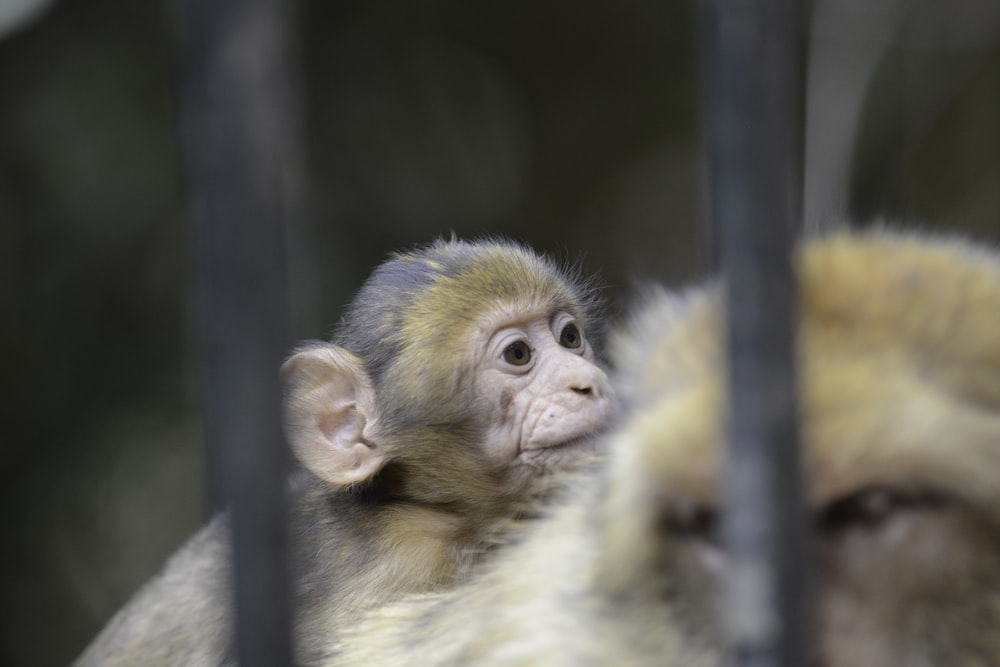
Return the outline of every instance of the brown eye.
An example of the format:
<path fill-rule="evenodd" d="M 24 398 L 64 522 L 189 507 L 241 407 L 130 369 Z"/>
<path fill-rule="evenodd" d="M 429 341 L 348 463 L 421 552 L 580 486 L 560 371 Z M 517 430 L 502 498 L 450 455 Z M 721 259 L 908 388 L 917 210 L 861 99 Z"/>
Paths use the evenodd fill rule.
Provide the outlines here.
<path fill-rule="evenodd" d="M 569 323 L 561 330 L 559 343 L 564 347 L 572 349 L 575 349 L 580 347 L 582 343 L 582 336 L 578 328 L 574 323 Z"/>
<path fill-rule="evenodd" d="M 508 363 L 515 366 L 524 366 L 531 360 L 531 351 L 528 345 L 523 341 L 517 341 L 505 348 L 502 355 L 504 360 Z"/>

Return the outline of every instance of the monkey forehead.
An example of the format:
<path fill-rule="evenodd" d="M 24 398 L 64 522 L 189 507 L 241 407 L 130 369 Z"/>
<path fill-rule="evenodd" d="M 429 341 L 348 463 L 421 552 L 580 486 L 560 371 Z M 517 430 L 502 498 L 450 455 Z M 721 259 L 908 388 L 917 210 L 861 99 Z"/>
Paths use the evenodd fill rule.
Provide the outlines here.
<path fill-rule="evenodd" d="M 837 344 L 861 350 L 878 348 L 908 357 L 932 382 L 938 382 L 972 400 L 1000 408 L 1000 257 L 983 249 L 955 239 L 925 237 L 880 229 L 864 233 L 842 233 L 804 247 L 797 260 L 802 325 L 817 348 Z"/>
<path fill-rule="evenodd" d="M 881 488 L 942 492 L 989 510 L 1000 520 L 1000 411 L 975 403 L 930 379 L 901 355 L 836 353 L 807 346 L 803 367 L 802 428 L 805 466 L 815 504 L 821 505 L 864 488 Z"/>
<path fill-rule="evenodd" d="M 362 290 L 378 298 L 365 300 L 369 302 L 384 302 L 392 305 L 392 311 L 403 316 L 404 324 L 419 330 L 425 322 L 433 322 L 442 330 L 450 330 L 452 326 L 436 324 L 442 321 L 452 322 L 471 319 L 498 300 L 513 303 L 527 302 L 553 304 L 583 312 L 590 304 L 593 290 L 573 272 L 562 269 L 550 259 L 516 243 L 500 240 L 477 242 L 443 241 L 406 253 L 399 254 L 378 268 Z"/>
<path fill-rule="evenodd" d="M 1000 271 L 995 257 L 963 243 L 880 232 L 844 234 L 806 245 L 798 255 L 800 384 L 804 454 L 814 502 L 820 503 L 864 485 L 920 485 L 961 494 L 971 502 L 1000 508 L 1000 367 Z M 620 391 L 633 415 L 628 428 L 650 458 L 645 465 L 660 468 L 669 484 L 703 494 L 714 484 L 724 440 L 722 291 L 713 288 L 683 295 L 655 294 L 640 316 L 612 341 L 612 358 L 619 367 Z M 677 406 L 694 401 L 695 408 L 678 411 Z"/>
<path fill-rule="evenodd" d="M 474 244 L 450 241 L 401 258 L 407 272 L 416 272 L 421 276 L 415 281 L 423 286 L 402 309 L 401 334 L 404 340 L 433 341 L 453 335 L 464 335 L 468 331 L 465 327 L 481 319 L 484 313 L 491 313 L 495 318 L 532 317 L 557 310 L 565 310 L 578 317 L 586 316 L 587 295 L 577 288 L 574 278 L 557 267 L 552 261 L 521 246 L 506 241 Z"/>
<path fill-rule="evenodd" d="M 877 357 L 827 355 L 807 345 L 801 379 L 801 448 L 810 504 L 818 508 L 869 487 L 942 492 L 975 506 L 1000 522 L 1000 414 L 968 403 L 920 377 L 904 365 Z M 726 462 L 727 422 L 725 381 L 721 365 L 705 375 L 671 385 L 670 389 L 644 402 L 617 431 L 609 445 L 613 479 L 632 480 L 622 488 L 615 488 L 623 507 L 639 507 L 649 504 L 683 507 L 716 506 L 721 500 L 721 485 Z"/>
<path fill-rule="evenodd" d="M 598 303 L 592 281 L 581 279 L 578 271 L 560 267 L 554 261 L 519 244 L 501 239 L 488 239 L 474 242 L 440 240 L 408 252 L 397 253 L 377 268 L 354 297 L 334 336 L 334 341 L 364 358 L 371 372 L 378 378 L 404 349 L 424 346 L 430 341 L 445 338 L 453 342 L 468 330 L 464 327 L 498 299 L 513 302 L 524 300 L 566 309 L 581 319 L 589 316 Z"/>
<path fill-rule="evenodd" d="M 930 382 L 986 409 L 1000 410 L 1000 257 L 955 239 L 937 239 L 883 230 L 859 233 L 844 233 L 806 244 L 797 255 L 799 345 L 805 358 L 887 355 Z M 717 286 L 676 296 L 657 292 L 619 336 L 612 338 L 611 357 L 627 379 L 623 393 L 653 392 L 711 371 L 719 361 L 723 321 L 721 289 Z"/>

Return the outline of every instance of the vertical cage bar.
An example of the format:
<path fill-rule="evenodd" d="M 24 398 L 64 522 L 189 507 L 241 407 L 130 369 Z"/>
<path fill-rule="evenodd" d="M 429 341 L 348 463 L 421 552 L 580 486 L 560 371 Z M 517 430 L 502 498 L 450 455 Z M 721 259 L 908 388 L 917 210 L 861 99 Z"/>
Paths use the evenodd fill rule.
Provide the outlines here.
<path fill-rule="evenodd" d="M 729 455 L 725 487 L 726 504 L 724 531 L 729 563 L 722 601 L 732 664 L 743 666 L 796 666 L 808 664 L 810 630 L 808 537 L 800 469 L 794 353 L 795 285 L 791 262 L 793 237 L 800 224 L 803 126 L 804 19 L 799 0 L 715 0 L 709 14 L 710 137 L 713 223 L 727 291 L 727 350 L 729 362 Z"/>
<path fill-rule="evenodd" d="M 288 345 L 288 315 L 284 232 L 296 187 L 297 164 L 294 78 L 289 67 L 293 2 L 286 0 L 178 0 L 182 146 L 189 217 L 197 243 L 203 379 L 203 402 L 210 482 L 221 488 L 222 499 L 228 506 L 233 549 L 233 574 L 236 627 L 233 651 L 241 667 L 291 664 L 291 608 L 288 585 L 286 463 L 281 429 L 279 367 Z"/>

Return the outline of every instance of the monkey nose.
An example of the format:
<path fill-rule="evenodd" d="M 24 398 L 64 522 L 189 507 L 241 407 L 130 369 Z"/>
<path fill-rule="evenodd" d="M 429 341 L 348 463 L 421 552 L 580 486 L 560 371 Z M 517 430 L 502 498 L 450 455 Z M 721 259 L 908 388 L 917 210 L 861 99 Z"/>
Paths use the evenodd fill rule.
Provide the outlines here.
<path fill-rule="evenodd" d="M 607 397 L 609 393 L 606 374 L 590 360 L 574 355 L 571 359 L 567 360 L 558 371 L 561 377 L 558 381 L 568 392 L 583 399 L 601 400 Z"/>

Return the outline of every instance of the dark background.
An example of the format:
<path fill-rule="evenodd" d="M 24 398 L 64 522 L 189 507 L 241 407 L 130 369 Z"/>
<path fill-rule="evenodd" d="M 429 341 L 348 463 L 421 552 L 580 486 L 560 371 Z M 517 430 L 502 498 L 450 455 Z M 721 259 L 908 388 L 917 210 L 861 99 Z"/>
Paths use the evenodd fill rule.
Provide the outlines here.
<path fill-rule="evenodd" d="M 60 0 L 15 24 L 8 10 L 17 0 L 0 0 L 0 340 L 5 359 L 0 374 L 0 503 L 9 518 L 0 550 L 0 664 L 59 665 L 69 662 L 120 604 L 206 516 L 192 300 L 193 250 L 182 204 L 171 10 L 166 3 L 129 0 Z M 495 232 L 514 237 L 601 274 L 616 305 L 634 284 L 653 279 L 679 286 L 707 276 L 705 155 L 701 103 L 701 5 L 693 1 L 625 0 L 585 3 L 361 0 L 304 3 L 300 44 L 310 205 L 289 230 L 294 337 L 324 337 L 361 279 L 390 251 L 454 231 L 463 237 Z M 917 228 L 936 227 L 991 242 L 1000 239 L 1000 5 L 993 0 L 828 0 L 814 4 L 810 57 L 805 178 L 808 224 L 816 227 L 847 213 L 861 224 L 884 218 Z"/>

